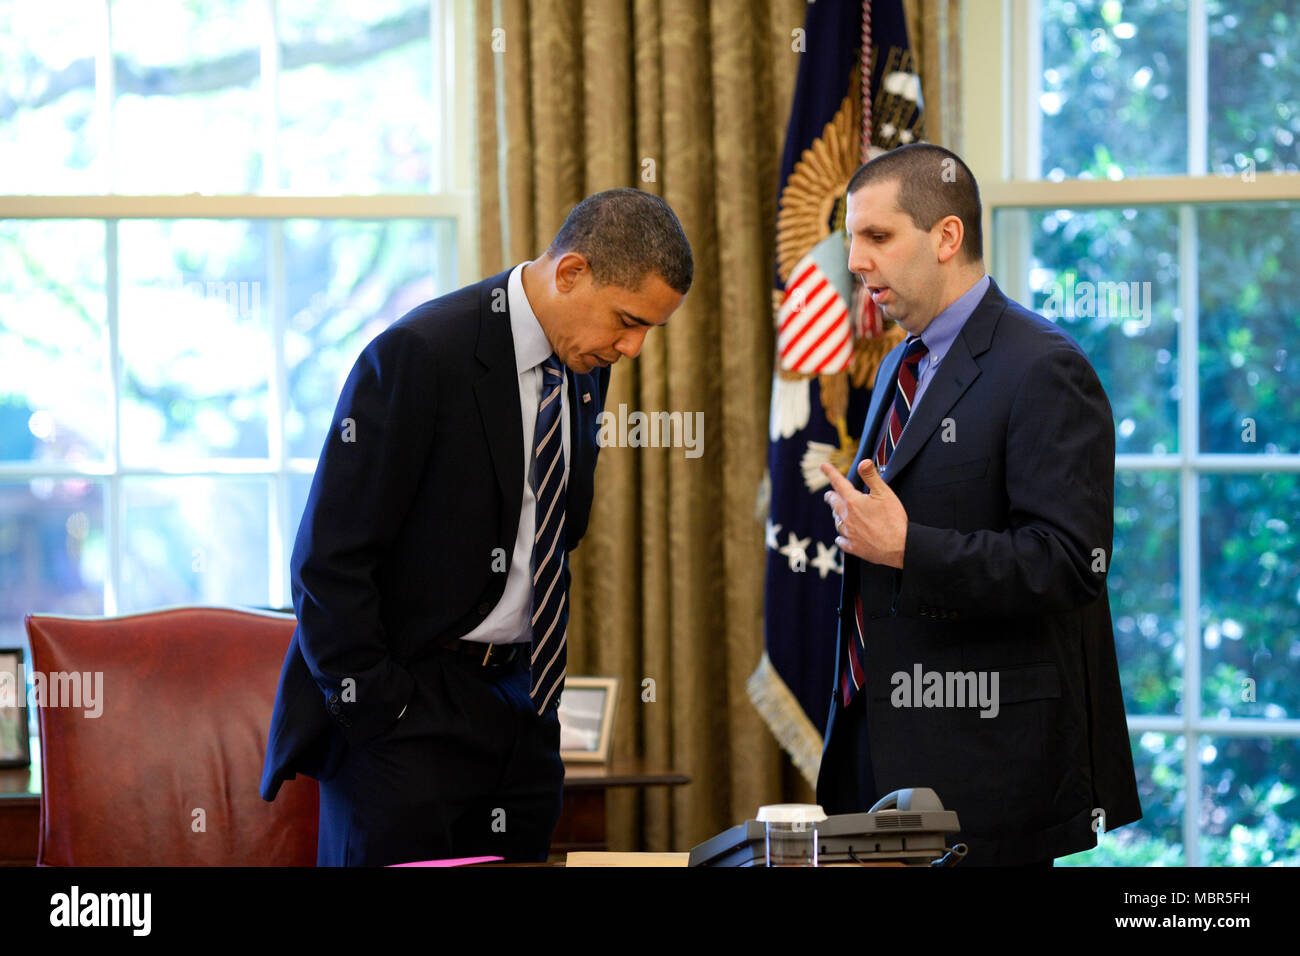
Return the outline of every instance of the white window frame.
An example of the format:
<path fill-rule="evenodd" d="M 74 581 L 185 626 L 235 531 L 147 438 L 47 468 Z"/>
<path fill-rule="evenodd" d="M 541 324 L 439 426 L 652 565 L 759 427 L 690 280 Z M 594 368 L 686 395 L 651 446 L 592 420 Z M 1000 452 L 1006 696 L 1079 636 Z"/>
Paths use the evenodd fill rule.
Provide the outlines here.
<path fill-rule="evenodd" d="M 1300 719 L 1204 718 L 1201 703 L 1200 475 L 1208 473 L 1255 473 L 1300 472 L 1300 454 L 1204 454 L 1199 449 L 1199 397 L 1197 360 L 1199 335 L 1196 206 L 1209 203 L 1264 203 L 1281 200 L 1300 201 L 1300 175 L 1260 172 L 1249 181 L 1244 175 L 1209 175 L 1206 168 L 1207 116 L 1207 17 L 1205 0 L 1189 0 L 1188 54 L 1188 175 L 1104 181 L 1067 180 L 1057 183 L 1039 178 L 1041 39 L 1038 0 L 981 0 L 963 5 L 962 103 L 965 141 L 957 146 L 980 184 L 989 271 L 1011 297 L 1027 304 L 1030 243 L 1028 210 L 1108 206 L 1177 205 L 1180 211 L 1178 370 L 1180 393 L 1177 452 L 1166 455 L 1117 454 L 1116 470 L 1177 470 L 1180 480 L 1180 595 L 1184 653 L 1182 714 L 1169 716 L 1128 715 L 1128 727 L 1132 733 L 1154 732 L 1184 737 L 1183 769 L 1186 792 L 1182 828 L 1184 865 L 1200 865 L 1201 736 L 1300 738 Z M 994 230 L 994 213 L 1006 209 L 997 221 L 1002 231 Z"/>
<path fill-rule="evenodd" d="M 107 560 L 104 587 L 104 613 L 112 615 L 122 610 L 123 478 L 175 476 L 260 477 L 272 480 L 268 532 L 269 557 L 268 605 L 288 606 L 291 601 L 288 564 L 297 528 L 291 527 L 290 480 L 315 472 L 316 460 L 290 457 L 283 425 L 288 409 L 287 367 L 283 348 L 287 319 L 284 292 L 284 219 L 419 220 L 454 220 L 456 273 L 460 286 L 478 279 L 473 56 L 473 5 L 453 0 L 429 0 L 432 61 L 445 66 L 431 84 L 438 108 L 433 143 L 461 143 L 463 148 L 442 151 L 431 173 L 428 193 L 315 196 L 279 195 L 278 99 L 279 47 L 275 34 L 277 0 L 262 0 L 261 49 L 263 107 L 263 193 L 252 195 L 124 195 L 113 193 L 113 70 L 110 49 L 112 0 L 100 0 L 100 35 L 96 58 L 95 126 L 101 145 L 98 173 L 105 194 L 85 196 L 0 195 L 0 220 L 99 219 L 105 226 L 107 363 L 111 378 L 112 441 L 102 464 L 74 465 L 59 462 L 0 463 L 0 480 L 13 481 L 83 477 L 104 482 L 104 529 Z M 131 220 L 269 220 L 266 269 L 270 294 L 268 308 L 273 361 L 268 398 L 268 459 L 209 459 L 196 469 L 125 468 L 121 458 L 118 244 L 118 223 Z"/>

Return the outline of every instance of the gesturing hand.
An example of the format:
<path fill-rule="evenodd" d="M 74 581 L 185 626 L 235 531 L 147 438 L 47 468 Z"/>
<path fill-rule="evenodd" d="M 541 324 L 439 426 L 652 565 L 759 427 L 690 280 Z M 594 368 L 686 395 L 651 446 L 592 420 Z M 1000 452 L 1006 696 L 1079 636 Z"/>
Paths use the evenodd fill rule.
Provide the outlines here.
<path fill-rule="evenodd" d="M 836 545 L 844 552 L 876 564 L 902 569 L 908 522 L 906 511 L 897 497 L 879 475 L 872 461 L 866 458 L 858 466 L 869 493 L 859 492 L 834 466 L 824 462 L 820 467 L 833 486 L 824 496 L 833 513 L 837 530 Z"/>

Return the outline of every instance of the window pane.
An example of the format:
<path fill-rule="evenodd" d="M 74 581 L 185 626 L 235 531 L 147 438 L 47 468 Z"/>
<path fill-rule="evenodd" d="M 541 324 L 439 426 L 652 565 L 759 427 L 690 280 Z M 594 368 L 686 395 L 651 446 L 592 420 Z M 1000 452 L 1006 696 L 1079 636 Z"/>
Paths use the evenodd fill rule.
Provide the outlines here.
<path fill-rule="evenodd" d="M 1185 743 L 1183 736 L 1149 732 L 1130 735 L 1143 819 L 1110 832 L 1103 833 L 1096 849 L 1061 858 L 1056 865 L 1093 866 L 1180 866 L 1185 864 L 1182 842 L 1182 815 L 1185 803 L 1185 776 L 1182 765 Z"/>
<path fill-rule="evenodd" d="M 1055 179 L 1074 177 L 1098 179 L 1187 173 L 1187 3 L 1180 0 L 1042 0 L 1042 71 L 1040 96 L 1042 176 Z"/>
<path fill-rule="evenodd" d="M 314 460 L 319 456 L 341 387 L 360 352 L 373 337 L 416 305 L 455 288 L 454 226 L 449 220 L 365 222 L 296 220 L 285 222 L 285 257 L 288 276 L 286 350 L 290 405 L 286 431 L 290 456 Z"/>
<path fill-rule="evenodd" d="M 101 222 L 69 221 L 0 221 L 0 461 L 102 461 L 108 456 L 112 429 L 104 272 L 104 227 Z"/>
<path fill-rule="evenodd" d="M 1124 470 L 1116 475 L 1114 548 L 1108 582 L 1116 646 L 1127 713 L 1163 715 L 1181 713 L 1183 647 L 1179 577 L 1179 477 L 1177 472 L 1136 472 Z"/>
<path fill-rule="evenodd" d="M 128 612 L 166 605 L 195 603 L 264 606 L 268 604 L 269 493 L 270 479 L 264 478 L 123 478 L 122 487 L 124 506 L 121 611 Z"/>
<path fill-rule="evenodd" d="M 1203 782 L 1200 806 L 1201 854 L 1203 866 L 1300 865 L 1300 800 L 1296 799 L 1300 770 L 1300 739 L 1201 737 L 1201 754 Z"/>
<path fill-rule="evenodd" d="M 291 551 L 305 508 L 314 476 L 314 474 L 292 474 L 289 481 L 289 527 L 288 550 Z"/>
<path fill-rule="evenodd" d="M 1300 203 L 1198 208 L 1200 296 L 1200 394 L 1202 451 L 1232 453 L 1300 452 L 1300 275 L 1296 270 L 1296 236 L 1300 236 Z"/>
<path fill-rule="evenodd" d="M 1256 170 L 1295 171 L 1300 167 L 1300 46 L 1300 13 L 1293 4 L 1282 4 L 1272 0 L 1208 0 L 1209 107 L 1208 160 L 1210 170 L 1242 172 L 1248 176 Z M 1230 77 L 1232 82 L 1215 82 L 1220 77 Z"/>
<path fill-rule="evenodd" d="M 279 89 L 281 117 L 280 142 L 284 187 L 295 192 L 311 194 L 420 191 L 429 188 L 432 153 L 432 75 L 441 65 L 432 60 L 428 0 L 388 0 L 360 5 L 327 0 L 282 0 L 279 9 L 283 72 Z"/>
<path fill-rule="evenodd" d="M 0 63 L 3 86 L 0 90 L 0 171 L 4 171 L 0 193 L 87 194 L 102 191 L 104 183 L 95 165 L 98 146 L 94 121 L 95 79 L 94 59 L 103 33 L 101 3 L 49 2 L 45 0 L 13 0 L 0 5 Z"/>
<path fill-rule="evenodd" d="M 27 646 L 23 618 L 29 613 L 102 614 L 104 609 L 104 585 L 107 561 L 103 526 L 104 488 L 101 482 L 84 479 L 59 480 L 39 478 L 24 482 L 0 481 L 0 646 Z"/>
<path fill-rule="evenodd" d="M 114 107 L 114 185 L 117 192 L 148 194 L 199 192 L 254 193 L 261 185 L 259 138 L 261 134 L 260 61 L 261 0 L 225 0 L 200 4 L 158 3 L 153 0 L 114 0 L 112 7 L 116 97 Z"/>
<path fill-rule="evenodd" d="M 1034 210 L 1028 212 L 1032 257 L 1029 281 L 1034 309 L 1057 323 L 1079 342 L 1097 371 L 1111 403 L 1116 422 L 1118 453 L 1174 453 L 1177 449 L 1178 211 L 1160 206 L 1138 209 Z"/>
<path fill-rule="evenodd" d="M 1300 711 L 1300 686 L 1293 677 L 1300 666 L 1300 528 L 1296 509 L 1300 496 L 1300 474 L 1206 475 L 1200 478 L 1201 512 L 1201 543 L 1203 672 L 1202 705 L 1207 716 L 1295 717 Z"/>
<path fill-rule="evenodd" d="M 267 458 L 268 387 L 273 358 L 264 290 L 266 223 L 183 221 L 131 221 L 120 224 L 122 396 L 122 457 L 126 466 L 192 466 L 196 460 L 210 457 Z"/>

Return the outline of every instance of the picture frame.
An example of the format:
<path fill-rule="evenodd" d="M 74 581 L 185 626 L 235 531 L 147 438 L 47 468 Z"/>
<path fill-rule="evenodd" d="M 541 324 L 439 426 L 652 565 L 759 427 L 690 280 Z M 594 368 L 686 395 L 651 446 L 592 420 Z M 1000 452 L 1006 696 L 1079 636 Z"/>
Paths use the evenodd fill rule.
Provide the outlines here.
<path fill-rule="evenodd" d="M 560 751 L 562 759 L 567 762 L 592 763 L 608 763 L 612 754 L 612 734 L 615 708 L 620 678 L 599 676 L 579 676 L 566 678 L 558 714 L 561 726 Z"/>
<path fill-rule="evenodd" d="M 24 652 L 22 648 L 0 648 L 0 768 L 20 768 L 30 766 L 31 761 L 27 704 L 26 674 L 24 664 Z"/>

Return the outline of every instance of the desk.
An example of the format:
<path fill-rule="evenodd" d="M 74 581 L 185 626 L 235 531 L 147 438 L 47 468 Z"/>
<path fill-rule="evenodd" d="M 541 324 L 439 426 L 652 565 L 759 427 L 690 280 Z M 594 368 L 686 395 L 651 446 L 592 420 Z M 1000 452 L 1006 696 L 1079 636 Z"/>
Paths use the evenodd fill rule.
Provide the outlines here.
<path fill-rule="evenodd" d="M 551 853 L 562 855 L 572 851 L 603 851 L 608 849 L 606 829 L 606 794 L 609 789 L 619 787 L 681 786 L 690 783 L 691 778 L 678 772 L 657 767 L 637 758 L 613 760 L 610 764 L 566 764 L 565 771 L 563 811 L 552 838 Z"/>
<path fill-rule="evenodd" d="M 39 812 L 41 780 L 39 742 L 38 737 L 31 737 L 32 764 L 27 768 L 0 768 L 0 866 L 17 866 L 34 865 L 37 854 L 39 831 Z"/>
<path fill-rule="evenodd" d="M 690 782 L 690 777 L 677 772 L 654 767 L 641 760 L 616 760 L 610 764 L 566 764 L 563 811 L 552 840 L 552 853 L 562 855 L 572 851 L 602 851 L 607 849 L 606 820 L 606 794 L 609 789 L 619 787 L 680 786 Z M 30 768 L 0 769 L 0 866 L 35 865 L 39 837 L 40 773 L 38 740 L 32 739 L 33 764 Z"/>

